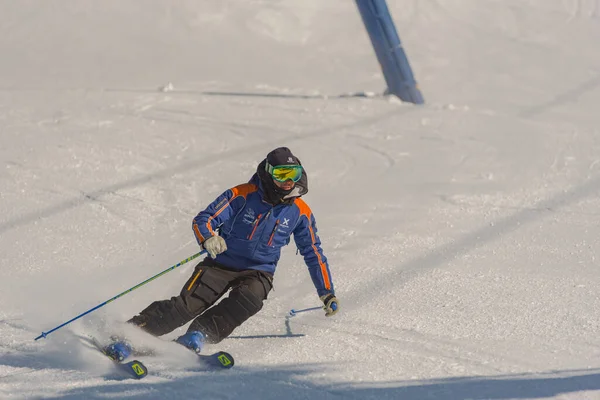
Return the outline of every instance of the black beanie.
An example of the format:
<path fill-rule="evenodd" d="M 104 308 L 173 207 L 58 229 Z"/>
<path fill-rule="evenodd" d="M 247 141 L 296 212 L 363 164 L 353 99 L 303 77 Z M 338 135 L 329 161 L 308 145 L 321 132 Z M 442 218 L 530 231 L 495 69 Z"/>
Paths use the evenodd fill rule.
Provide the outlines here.
<path fill-rule="evenodd" d="M 268 163 L 272 166 L 285 165 L 301 165 L 298 159 L 294 156 L 289 148 L 285 147 L 280 147 L 273 150 L 268 154 L 266 158 Z"/>

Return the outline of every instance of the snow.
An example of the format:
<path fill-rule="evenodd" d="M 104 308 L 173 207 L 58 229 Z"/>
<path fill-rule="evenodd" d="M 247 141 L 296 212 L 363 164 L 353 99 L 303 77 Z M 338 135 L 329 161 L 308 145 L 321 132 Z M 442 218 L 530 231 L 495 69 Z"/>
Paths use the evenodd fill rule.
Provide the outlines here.
<path fill-rule="evenodd" d="M 427 105 L 420 107 L 381 97 L 385 84 L 354 3 L 346 0 L 235 1 L 95 0 L 32 1 L 0 2 L 0 311 L 0 399 L 149 399 L 600 399 L 600 278 L 596 259 L 600 241 L 600 51 L 600 0 L 387 0 Z M 199 251 L 191 230 L 191 218 L 225 189 L 246 181 L 269 150 L 286 144 L 302 159 L 310 176 L 309 203 L 314 212 L 342 308 L 334 318 L 314 310 L 286 319 L 288 311 L 320 305 L 302 259 L 291 245 L 284 250 L 272 291 L 262 311 L 209 351 L 226 350 L 236 357 L 235 369 L 210 373 L 197 368 L 193 355 L 171 343 L 132 331 L 134 338 L 162 351 L 157 357 L 141 357 L 152 373 L 142 381 L 116 379 L 108 361 L 79 343 L 76 334 L 125 330 L 121 323 L 153 301 L 176 295 L 196 264 L 192 261 L 36 342 L 34 338 Z M 184 329 L 163 337 L 168 341 Z"/>

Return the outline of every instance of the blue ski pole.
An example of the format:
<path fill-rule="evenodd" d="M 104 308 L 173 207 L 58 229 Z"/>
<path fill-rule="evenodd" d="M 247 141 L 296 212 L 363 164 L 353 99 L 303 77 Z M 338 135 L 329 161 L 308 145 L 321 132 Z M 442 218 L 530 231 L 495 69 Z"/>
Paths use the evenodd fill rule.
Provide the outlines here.
<path fill-rule="evenodd" d="M 289 316 L 292 317 L 296 316 L 296 314 L 309 311 L 319 310 L 323 310 L 323 306 L 319 306 L 317 307 L 307 308 L 299 310 L 291 309 L 289 313 Z"/>
<path fill-rule="evenodd" d="M 96 310 L 113 301 L 138 288 L 182 265 L 198 257 L 202 254 L 206 252 L 206 250 L 203 250 L 193 255 L 161 272 L 131 288 L 100 304 L 85 312 L 62 324 L 46 332 L 42 332 L 41 335 L 35 338 L 36 341 L 41 338 L 45 338 L 51 333 L 80 318 Z"/>

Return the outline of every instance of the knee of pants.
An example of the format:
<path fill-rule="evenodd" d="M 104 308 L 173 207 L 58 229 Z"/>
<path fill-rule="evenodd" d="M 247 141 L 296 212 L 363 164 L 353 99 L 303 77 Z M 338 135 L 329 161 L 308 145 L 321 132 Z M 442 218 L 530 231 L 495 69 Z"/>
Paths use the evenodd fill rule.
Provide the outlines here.
<path fill-rule="evenodd" d="M 233 332 L 233 330 L 262 309 L 264 301 L 271 286 L 264 287 L 259 281 L 253 281 L 254 284 L 237 286 L 231 290 L 229 296 L 194 320 L 190 326 L 190 330 L 200 330 L 207 336 L 207 340 L 211 343 L 218 343 Z"/>
<path fill-rule="evenodd" d="M 168 333 L 186 323 L 194 317 L 187 312 L 180 297 L 174 297 L 169 300 L 157 301 L 152 303 L 138 315 L 129 321 L 133 323 L 149 333 L 158 336 Z"/>
<path fill-rule="evenodd" d="M 264 300 L 266 300 L 270 286 L 268 286 L 261 280 L 250 281 L 250 284 L 243 284 L 232 289 L 227 300 L 225 305 L 226 313 L 239 325 L 251 316 L 255 314 L 262 309 Z"/>
<path fill-rule="evenodd" d="M 233 290 L 232 291 L 229 297 L 233 300 L 240 306 L 248 311 L 251 316 L 263 308 L 263 303 L 267 296 L 267 294 L 263 291 L 255 291 L 250 287 L 245 285 Z"/>

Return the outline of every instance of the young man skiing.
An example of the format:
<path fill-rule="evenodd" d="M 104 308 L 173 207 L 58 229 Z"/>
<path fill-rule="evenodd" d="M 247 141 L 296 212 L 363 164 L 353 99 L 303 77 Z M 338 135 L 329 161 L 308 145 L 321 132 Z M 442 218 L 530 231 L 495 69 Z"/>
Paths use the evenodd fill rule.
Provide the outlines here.
<path fill-rule="evenodd" d="M 323 253 L 317 232 L 315 219 L 309 207 L 300 197 L 308 192 L 308 179 L 299 159 L 286 146 L 272 150 L 260 164 L 249 182 L 227 190 L 196 216 L 193 221 L 193 231 L 198 242 L 209 255 L 197 265 L 192 275 L 184 285 L 179 295 L 168 300 L 156 301 L 128 321 L 155 336 L 164 335 L 193 320 L 185 334 L 177 338 L 177 342 L 196 352 L 200 352 L 204 343 L 217 343 L 231 334 L 233 330 L 259 311 L 273 286 L 273 276 L 280 257 L 281 248 L 289 243 L 292 235 L 299 250 L 305 261 L 318 295 L 323 303 L 326 316 L 330 316 L 338 312 L 338 304 L 327 260 Z M 106 349 L 115 359 L 123 359 L 131 353 L 131 348 L 118 341 Z M 213 305 L 230 290 L 229 295 L 213 307 Z"/>

